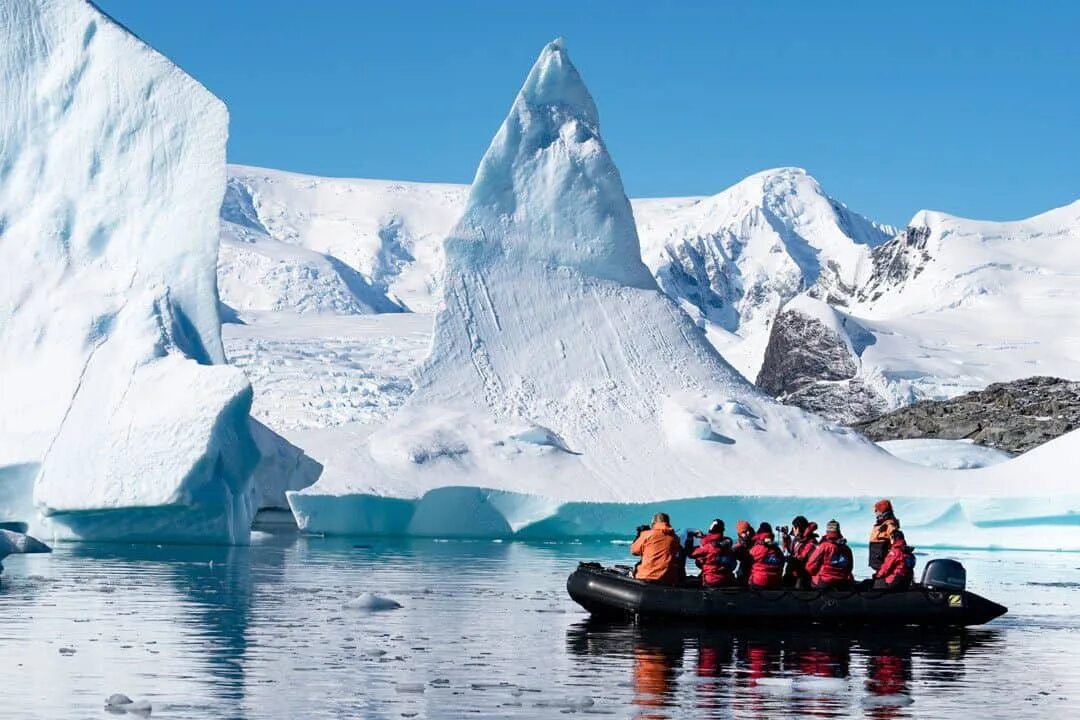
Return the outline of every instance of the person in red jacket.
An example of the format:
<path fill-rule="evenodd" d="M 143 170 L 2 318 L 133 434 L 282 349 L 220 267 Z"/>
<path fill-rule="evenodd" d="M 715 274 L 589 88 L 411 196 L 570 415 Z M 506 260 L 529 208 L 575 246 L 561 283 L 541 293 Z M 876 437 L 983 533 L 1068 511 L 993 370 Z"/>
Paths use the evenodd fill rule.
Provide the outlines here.
<path fill-rule="evenodd" d="M 787 556 L 784 578 L 784 585 L 798 589 L 808 589 L 812 587 L 812 579 L 806 571 L 806 563 L 816 548 L 818 543 L 817 524 L 800 515 L 793 519 L 791 525 L 793 532 L 789 534 L 782 529 L 783 535 L 783 546 Z"/>
<path fill-rule="evenodd" d="M 739 520 L 736 526 L 737 534 L 733 548 L 733 551 L 738 562 L 738 568 L 736 574 L 736 584 L 745 586 L 748 582 L 752 561 L 750 550 L 753 544 L 753 530 L 751 524 L 745 520 Z"/>
<path fill-rule="evenodd" d="M 707 534 L 702 538 L 700 546 L 692 550 L 690 555 L 701 570 L 702 585 L 707 588 L 732 586 L 736 584 L 735 572 L 737 563 L 731 538 L 724 536 L 725 525 L 722 520 L 716 519 L 711 524 Z"/>
<path fill-rule="evenodd" d="M 827 525 L 827 532 L 807 562 L 806 569 L 812 578 L 814 588 L 820 589 L 837 588 L 850 589 L 854 584 L 852 572 L 853 564 L 852 553 L 841 533 L 839 523 L 831 519 Z"/>
<path fill-rule="evenodd" d="M 909 588 L 913 580 L 916 561 L 914 554 L 914 549 L 906 544 L 904 533 L 897 529 L 891 536 L 891 546 L 885 557 L 882 565 L 874 575 L 874 589 L 905 590 Z"/>
<path fill-rule="evenodd" d="M 762 522 L 754 536 L 754 542 L 750 549 L 751 562 L 749 580 L 749 586 L 753 588 L 766 589 L 780 588 L 783 584 L 783 577 L 784 555 L 783 551 L 775 541 L 775 537 L 770 523 Z"/>

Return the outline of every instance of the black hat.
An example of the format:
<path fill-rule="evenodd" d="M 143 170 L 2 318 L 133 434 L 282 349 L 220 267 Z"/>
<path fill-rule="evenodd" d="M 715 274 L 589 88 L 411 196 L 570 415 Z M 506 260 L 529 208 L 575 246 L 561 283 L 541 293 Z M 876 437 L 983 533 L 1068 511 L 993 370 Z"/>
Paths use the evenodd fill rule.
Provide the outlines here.
<path fill-rule="evenodd" d="M 758 534 L 773 534 L 773 529 L 770 523 L 766 522 L 762 522 L 759 526 L 757 530 Z"/>
<path fill-rule="evenodd" d="M 722 534 L 725 529 L 725 524 L 723 520 L 719 519 L 714 519 L 710 524 L 708 532 L 711 534 Z"/>

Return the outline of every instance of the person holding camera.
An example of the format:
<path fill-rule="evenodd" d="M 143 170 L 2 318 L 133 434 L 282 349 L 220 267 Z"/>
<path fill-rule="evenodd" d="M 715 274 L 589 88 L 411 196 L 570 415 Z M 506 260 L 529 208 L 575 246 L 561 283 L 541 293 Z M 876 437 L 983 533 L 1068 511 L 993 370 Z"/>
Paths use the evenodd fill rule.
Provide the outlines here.
<path fill-rule="evenodd" d="M 806 563 L 814 552 L 818 544 L 817 523 L 809 522 L 805 516 L 799 515 L 792 520 L 790 528 L 786 526 L 779 527 L 786 558 L 784 581 L 784 586 L 799 589 L 810 589 L 812 585 L 812 579 L 806 569 Z"/>
<path fill-rule="evenodd" d="M 642 558 L 635 570 L 634 577 L 643 581 L 670 584 L 676 584 L 684 573 L 681 565 L 685 560 L 678 537 L 671 525 L 669 516 L 665 513 L 659 512 L 654 515 L 651 526 L 644 525 L 637 528 L 637 536 L 631 546 L 631 554 Z"/>
<path fill-rule="evenodd" d="M 706 588 L 729 587 L 736 584 L 735 574 L 737 563 L 731 538 L 724 536 L 725 524 L 721 519 L 715 519 L 710 525 L 708 533 L 696 533 L 701 539 L 701 544 L 689 553 L 701 571 L 702 586 Z"/>

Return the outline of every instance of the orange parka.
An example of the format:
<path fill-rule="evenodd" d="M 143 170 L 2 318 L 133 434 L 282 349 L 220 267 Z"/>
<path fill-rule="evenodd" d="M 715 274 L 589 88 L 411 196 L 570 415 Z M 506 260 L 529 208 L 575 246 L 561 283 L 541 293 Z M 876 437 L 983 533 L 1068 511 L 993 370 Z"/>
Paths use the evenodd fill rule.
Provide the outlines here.
<path fill-rule="evenodd" d="M 658 522 L 653 524 L 651 529 L 642 532 L 633 543 L 631 547 L 631 554 L 642 558 L 635 574 L 636 579 L 674 584 L 680 578 L 678 565 L 681 555 L 681 545 L 675 532 L 668 523 Z"/>

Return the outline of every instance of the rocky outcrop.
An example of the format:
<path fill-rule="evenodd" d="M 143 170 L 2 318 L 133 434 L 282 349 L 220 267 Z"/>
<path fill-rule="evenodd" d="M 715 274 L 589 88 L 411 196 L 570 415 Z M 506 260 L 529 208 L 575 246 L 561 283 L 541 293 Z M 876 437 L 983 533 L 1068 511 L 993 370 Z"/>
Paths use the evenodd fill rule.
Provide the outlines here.
<path fill-rule="evenodd" d="M 879 299 L 888 289 L 902 285 L 908 280 L 918 277 L 926 266 L 933 259 L 927 245 L 932 231 L 927 226 L 908 226 L 906 230 L 888 242 L 874 248 L 871 255 L 873 269 L 870 277 L 857 292 L 857 300 L 872 302 Z"/>
<path fill-rule="evenodd" d="M 923 401 L 853 426 L 874 441 L 921 438 L 970 439 L 979 444 L 1014 453 L 1022 453 L 1079 427 L 1080 423 L 1080 382 L 1048 377 L 1032 377 L 1010 382 L 992 384 L 983 390 L 973 392 L 945 401 Z"/>
<path fill-rule="evenodd" d="M 859 354 L 864 347 L 873 342 L 873 336 L 852 320 L 819 301 L 801 296 L 781 312 L 772 327 L 761 370 L 755 384 L 782 402 L 800 407 L 835 421 L 849 423 L 880 414 L 887 408 L 885 400 L 858 376 L 860 365 Z"/>

